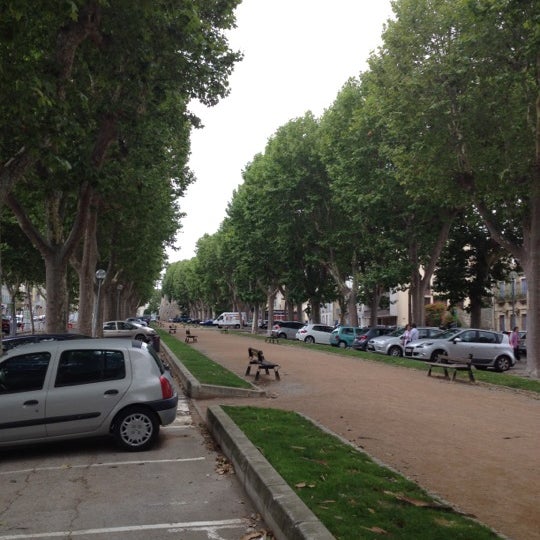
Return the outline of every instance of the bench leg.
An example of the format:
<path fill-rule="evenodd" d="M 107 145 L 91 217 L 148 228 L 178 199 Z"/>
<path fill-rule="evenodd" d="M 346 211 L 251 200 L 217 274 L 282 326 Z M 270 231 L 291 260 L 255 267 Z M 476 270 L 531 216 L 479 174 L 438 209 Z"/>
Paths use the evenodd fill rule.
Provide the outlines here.
<path fill-rule="evenodd" d="M 250 375 L 251 369 L 251 365 L 248 365 L 248 366 L 245 373 L 246 377 L 248 375 Z"/>
<path fill-rule="evenodd" d="M 275 377 L 278 380 L 280 380 L 280 375 L 278 370 L 276 369 L 274 369 Z"/>

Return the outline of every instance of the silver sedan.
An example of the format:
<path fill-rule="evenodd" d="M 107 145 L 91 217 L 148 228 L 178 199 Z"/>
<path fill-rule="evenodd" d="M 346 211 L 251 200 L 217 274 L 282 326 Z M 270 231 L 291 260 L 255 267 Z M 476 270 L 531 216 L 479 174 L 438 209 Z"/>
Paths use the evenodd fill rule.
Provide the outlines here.
<path fill-rule="evenodd" d="M 120 338 L 128 338 L 135 339 L 140 341 L 149 342 L 152 340 L 153 336 L 157 335 L 156 331 L 152 328 L 125 321 L 118 320 L 116 321 L 108 321 L 103 324 L 103 337 Z"/>

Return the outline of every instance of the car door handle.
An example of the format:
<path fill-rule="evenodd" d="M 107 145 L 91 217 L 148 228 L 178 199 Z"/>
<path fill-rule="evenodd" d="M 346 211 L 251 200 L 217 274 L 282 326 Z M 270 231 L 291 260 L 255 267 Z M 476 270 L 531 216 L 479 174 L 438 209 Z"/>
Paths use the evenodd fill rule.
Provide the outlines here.
<path fill-rule="evenodd" d="M 116 389 L 112 389 L 104 392 L 104 395 L 115 395 L 119 393 L 120 392 Z"/>
<path fill-rule="evenodd" d="M 39 401 L 37 400 L 30 400 L 23 403 L 23 406 L 34 406 L 39 404 Z"/>

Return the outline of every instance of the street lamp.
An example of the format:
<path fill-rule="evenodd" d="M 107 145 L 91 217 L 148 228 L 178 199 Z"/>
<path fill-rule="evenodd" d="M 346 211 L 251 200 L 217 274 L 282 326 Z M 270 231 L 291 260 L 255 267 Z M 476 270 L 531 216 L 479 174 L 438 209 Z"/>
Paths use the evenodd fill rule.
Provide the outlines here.
<path fill-rule="evenodd" d="M 122 284 L 118 284 L 117 287 L 117 295 L 116 314 L 116 319 L 120 319 L 120 297 L 123 286 Z"/>
<path fill-rule="evenodd" d="M 509 276 L 511 280 L 511 301 L 512 309 L 511 322 L 511 326 L 510 330 L 512 330 L 516 326 L 515 321 L 515 286 L 517 275 L 516 271 L 511 271 L 509 275 Z"/>
<path fill-rule="evenodd" d="M 101 285 L 106 276 L 106 270 L 100 269 L 96 271 L 95 275 L 98 285 L 96 305 L 95 305 L 93 321 L 92 337 L 96 337 L 97 331 L 97 324 L 98 316 L 100 308 L 100 295 Z"/>

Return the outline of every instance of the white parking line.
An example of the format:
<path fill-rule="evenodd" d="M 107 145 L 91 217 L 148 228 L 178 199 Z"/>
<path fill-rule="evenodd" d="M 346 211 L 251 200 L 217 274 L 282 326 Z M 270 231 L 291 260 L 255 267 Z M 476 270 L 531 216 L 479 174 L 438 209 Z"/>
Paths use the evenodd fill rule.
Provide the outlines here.
<path fill-rule="evenodd" d="M 241 519 L 229 519 L 231 520 L 190 522 L 169 523 L 146 525 L 104 528 L 98 529 L 90 529 L 75 531 L 58 531 L 46 533 L 5 535 L 0 536 L 0 540 L 20 540 L 32 538 L 53 538 L 62 537 L 69 538 L 77 536 L 90 535 L 103 535 L 115 533 L 140 531 L 151 530 L 160 530 L 167 529 L 172 533 L 184 530 L 199 530 L 211 532 L 221 529 L 238 527 L 243 525 L 247 522 Z"/>
<path fill-rule="evenodd" d="M 184 458 L 155 460 L 112 462 L 91 464 L 71 465 L 66 465 L 51 467 L 45 467 L 5 471 L 0 472 L 0 476 L 3 476 L 13 474 L 26 474 L 32 472 L 39 472 L 59 470 L 78 469 L 86 469 L 102 467 L 117 467 L 122 465 L 126 466 L 135 465 L 169 463 L 177 463 L 198 461 L 202 461 L 206 459 L 205 457 L 197 457 L 195 458 Z"/>

